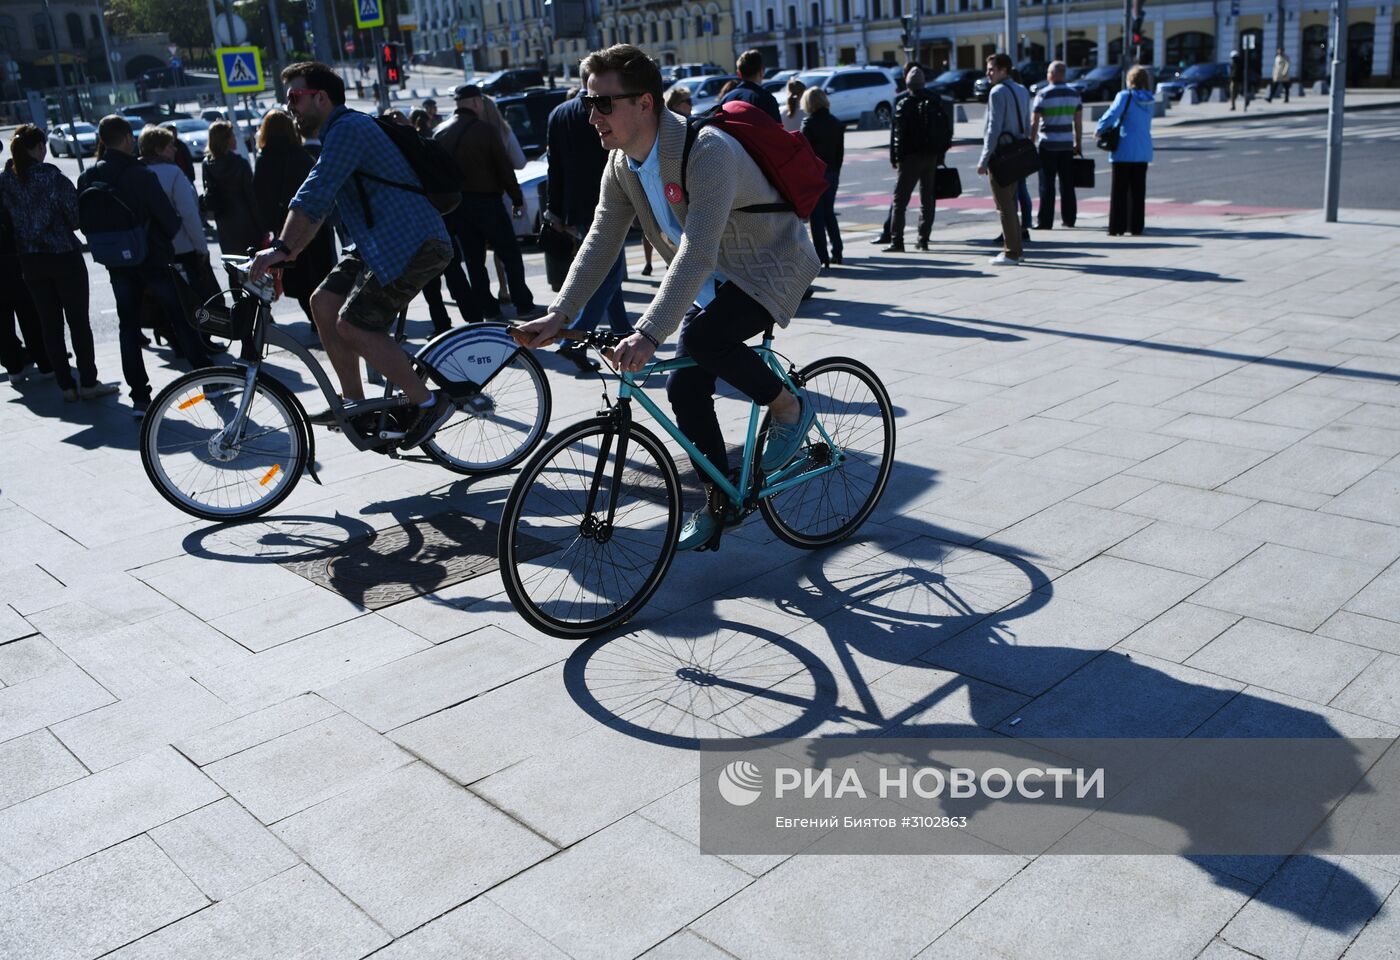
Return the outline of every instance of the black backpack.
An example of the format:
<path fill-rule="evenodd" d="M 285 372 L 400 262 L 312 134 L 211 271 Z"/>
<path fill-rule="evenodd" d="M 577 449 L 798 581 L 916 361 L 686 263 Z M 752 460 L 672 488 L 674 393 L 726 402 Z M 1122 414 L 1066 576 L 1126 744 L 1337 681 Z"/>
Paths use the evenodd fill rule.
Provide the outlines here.
<path fill-rule="evenodd" d="M 412 127 L 382 118 L 375 117 L 374 121 L 405 158 L 418 180 L 416 185 L 383 178 L 360 170 L 353 171 L 367 227 L 373 228 L 374 220 L 363 181 L 368 180 L 425 196 L 441 214 L 449 213 L 460 204 L 463 176 L 454 158 L 442 145 L 421 135 Z"/>

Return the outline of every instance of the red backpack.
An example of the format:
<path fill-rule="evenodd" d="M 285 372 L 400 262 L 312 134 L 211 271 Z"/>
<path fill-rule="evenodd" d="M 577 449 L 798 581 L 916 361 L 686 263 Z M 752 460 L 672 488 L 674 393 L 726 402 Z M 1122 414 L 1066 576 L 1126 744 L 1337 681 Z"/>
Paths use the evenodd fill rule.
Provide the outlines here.
<path fill-rule="evenodd" d="M 784 199 L 782 203 L 754 204 L 736 209 L 752 213 L 795 212 L 800 219 L 807 219 L 828 187 L 825 177 L 826 165 L 815 153 L 806 138 L 799 132 L 786 130 L 759 107 L 741 100 L 725 102 L 715 113 L 689 120 L 682 160 L 681 187 L 687 203 L 690 198 L 686 186 L 686 174 L 691 148 L 701 128 L 710 125 L 716 126 L 739 142 Z"/>

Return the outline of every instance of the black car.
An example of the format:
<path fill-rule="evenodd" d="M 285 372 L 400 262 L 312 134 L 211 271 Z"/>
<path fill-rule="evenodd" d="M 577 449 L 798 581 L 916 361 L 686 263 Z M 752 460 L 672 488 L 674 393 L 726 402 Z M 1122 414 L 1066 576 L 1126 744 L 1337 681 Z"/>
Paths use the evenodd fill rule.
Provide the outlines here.
<path fill-rule="evenodd" d="M 1083 76 L 1073 81 L 1069 85 L 1080 93 L 1084 102 L 1107 101 L 1113 99 L 1122 87 L 1122 68 L 1117 65 L 1103 65 L 1094 68 Z"/>
<path fill-rule="evenodd" d="M 566 99 L 567 91 L 561 88 L 555 89 L 536 89 L 497 97 L 496 103 L 503 116 L 510 125 L 525 154 L 530 157 L 537 156 L 547 150 L 547 123 L 550 112 Z"/>
<path fill-rule="evenodd" d="M 544 73 L 538 69 L 526 68 L 512 68 L 494 72 L 483 79 L 479 85 L 485 94 L 494 97 L 522 91 L 528 88 L 545 86 L 546 80 Z"/>
<path fill-rule="evenodd" d="M 1085 67 L 1069 67 L 1066 71 L 1066 83 L 1071 83 L 1082 78 L 1089 72 L 1091 68 Z M 1032 94 L 1036 94 L 1049 85 L 1048 79 L 1042 76 L 1040 81 L 1027 85 Z"/>
<path fill-rule="evenodd" d="M 966 101 L 974 99 L 975 93 L 974 87 L 978 78 L 983 76 L 983 71 L 975 68 L 949 69 L 927 83 L 927 90 L 952 98 L 957 101 Z"/>
<path fill-rule="evenodd" d="M 188 85 L 188 79 L 182 70 L 174 67 L 166 66 L 167 67 L 154 68 L 143 71 L 139 78 L 147 89 L 156 89 Z"/>
<path fill-rule="evenodd" d="M 1013 70 L 1013 78 L 1025 86 L 1029 88 L 1038 81 L 1044 83 L 1048 62 L 1029 60 L 1017 65 Z M 974 83 L 974 98 L 979 102 L 985 103 L 989 95 L 991 84 L 984 74 Z"/>
<path fill-rule="evenodd" d="M 1186 90 L 1192 88 L 1197 90 L 1201 99 L 1207 99 L 1215 88 L 1228 90 L 1231 73 L 1231 65 L 1227 62 L 1196 64 L 1188 67 L 1174 78 L 1162 79 L 1157 86 L 1158 90 L 1164 92 L 1173 101 L 1181 100 Z"/>

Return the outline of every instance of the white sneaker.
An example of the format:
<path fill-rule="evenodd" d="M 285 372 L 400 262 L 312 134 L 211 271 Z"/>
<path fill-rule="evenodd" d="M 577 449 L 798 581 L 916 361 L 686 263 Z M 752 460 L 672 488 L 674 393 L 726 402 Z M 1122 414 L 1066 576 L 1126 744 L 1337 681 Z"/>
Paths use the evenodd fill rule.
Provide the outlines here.
<path fill-rule="evenodd" d="M 990 258 L 989 263 L 992 265 L 1002 266 L 1007 265 L 1019 265 L 1023 260 L 1011 257 L 1004 252 Z"/>
<path fill-rule="evenodd" d="M 100 383 L 87 387 L 79 386 L 78 393 L 81 398 L 85 400 L 98 398 L 112 395 L 117 393 L 119 389 L 118 385 L 114 383 Z"/>

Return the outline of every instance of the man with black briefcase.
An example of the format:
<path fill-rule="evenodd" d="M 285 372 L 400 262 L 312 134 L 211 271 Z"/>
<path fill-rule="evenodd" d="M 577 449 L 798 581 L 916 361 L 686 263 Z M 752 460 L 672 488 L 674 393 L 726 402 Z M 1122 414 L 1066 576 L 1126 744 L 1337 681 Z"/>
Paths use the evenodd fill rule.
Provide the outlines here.
<path fill-rule="evenodd" d="M 1061 222 L 1064 227 L 1074 227 L 1077 215 L 1077 199 L 1075 191 L 1074 160 L 1082 154 L 1082 125 L 1083 103 L 1080 93 L 1065 82 L 1067 66 L 1063 61 L 1053 61 L 1047 69 L 1047 85 L 1036 94 L 1032 107 L 1031 133 L 1038 146 L 1040 161 L 1040 200 L 1037 218 L 1037 229 L 1048 230 L 1053 226 L 1057 179 L 1060 187 Z"/>

